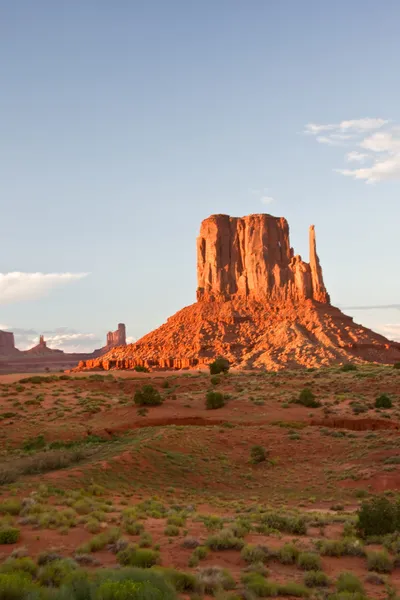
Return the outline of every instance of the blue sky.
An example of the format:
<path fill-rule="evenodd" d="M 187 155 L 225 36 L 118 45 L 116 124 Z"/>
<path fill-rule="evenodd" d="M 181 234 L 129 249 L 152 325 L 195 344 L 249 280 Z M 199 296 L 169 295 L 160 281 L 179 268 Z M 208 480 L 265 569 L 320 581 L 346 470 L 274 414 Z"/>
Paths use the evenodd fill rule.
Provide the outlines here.
<path fill-rule="evenodd" d="M 19 343 L 28 343 L 25 330 L 44 331 L 62 348 L 91 348 L 122 320 L 131 336 L 137 338 L 157 326 L 178 309 L 196 300 L 195 241 L 202 218 L 221 212 L 237 216 L 264 211 L 288 218 L 294 250 L 307 258 L 307 230 L 310 223 L 316 224 L 318 250 L 333 303 L 342 306 L 376 306 L 400 304 L 399 254 L 400 132 L 400 79 L 398 73 L 400 5 L 396 0 L 361 0 L 325 2 L 318 0 L 120 0 L 20 1 L 2 3 L 0 10 L 0 175 L 1 181 L 0 324 L 19 330 Z M 363 323 L 400 339 L 400 311 L 396 309 L 347 310 Z"/>

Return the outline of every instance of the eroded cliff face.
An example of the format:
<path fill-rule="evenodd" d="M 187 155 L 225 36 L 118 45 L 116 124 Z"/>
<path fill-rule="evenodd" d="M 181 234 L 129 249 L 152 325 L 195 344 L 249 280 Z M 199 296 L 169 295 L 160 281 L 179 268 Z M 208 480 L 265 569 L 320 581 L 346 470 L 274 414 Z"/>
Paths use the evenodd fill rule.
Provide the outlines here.
<path fill-rule="evenodd" d="M 197 297 L 199 301 L 227 300 L 237 296 L 262 300 L 281 301 L 292 300 L 296 301 L 310 299 L 329 304 L 329 297 L 323 282 L 322 272 L 316 250 L 314 225 L 310 227 L 310 263 L 304 262 L 299 255 L 295 255 L 290 245 L 289 228 L 286 219 L 274 217 L 267 214 L 254 214 L 240 218 L 236 218 L 225 215 L 213 215 L 203 221 L 197 241 L 197 272 L 198 282 Z"/>

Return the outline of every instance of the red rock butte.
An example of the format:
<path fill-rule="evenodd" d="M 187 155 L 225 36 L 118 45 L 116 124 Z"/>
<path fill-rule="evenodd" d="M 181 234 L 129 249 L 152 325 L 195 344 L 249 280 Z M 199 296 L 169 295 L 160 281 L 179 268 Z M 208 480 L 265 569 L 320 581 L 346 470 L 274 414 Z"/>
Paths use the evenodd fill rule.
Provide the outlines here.
<path fill-rule="evenodd" d="M 278 369 L 305 366 L 309 367 L 352 362 L 369 362 L 392 363 L 400 360 L 400 345 L 360 325 L 355 324 L 352 319 L 330 304 L 330 298 L 324 284 L 322 271 L 316 249 L 315 228 L 311 226 L 309 232 L 310 255 L 308 264 L 291 249 L 287 220 L 266 214 L 255 214 L 240 218 L 223 215 L 213 215 L 203 221 L 197 241 L 197 302 L 181 310 L 168 319 L 166 323 L 133 344 L 115 347 L 99 359 L 82 361 L 78 369 L 128 369 L 139 365 L 151 368 L 189 368 L 208 364 L 218 355 L 224 356 L 235 366 L 242 368 L 257 368 Z"/>

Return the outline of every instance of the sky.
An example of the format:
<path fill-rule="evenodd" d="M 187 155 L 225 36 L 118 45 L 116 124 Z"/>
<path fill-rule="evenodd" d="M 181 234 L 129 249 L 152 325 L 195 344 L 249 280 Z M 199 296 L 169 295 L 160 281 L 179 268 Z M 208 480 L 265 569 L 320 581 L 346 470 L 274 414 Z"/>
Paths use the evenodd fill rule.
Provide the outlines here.
<path fill-rule="evenodd" d="M 400 221 L 400 77 L 398 68 L 400 4 L 397 0 L 334 0 L 168 0 L 20 0 L 0 3 L 0 326 L 14 331 L 18 348 L 30 347 L 42 331 L 53 346 L 70 351 L 88 351 L 103 344 L 106 332 L 125 322 L 129 339 L 136 339 L 158 326 L 179 309 L 196 301 L 196 238 L 202 220 L 215 212 L 236 216 L 264 212 L 288 218 L 294 250 L 308 260 L 308 225 L 316 225 L 317 247 L 331 301 L 360 322 L 400 341 L 399 225 Z"/>

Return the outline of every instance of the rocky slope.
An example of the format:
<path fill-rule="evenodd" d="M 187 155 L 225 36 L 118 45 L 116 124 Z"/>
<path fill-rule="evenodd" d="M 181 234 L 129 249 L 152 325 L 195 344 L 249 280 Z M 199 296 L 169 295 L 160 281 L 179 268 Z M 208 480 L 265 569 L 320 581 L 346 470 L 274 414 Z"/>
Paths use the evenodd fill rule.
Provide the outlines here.
<path fill-rule="evenodd" d="M 100 358 L 81 362 L 79 369 L 125 369 L 140 365 L 157 368 L 185 368 L 209 363 L 216 355 L 223 355 L 240 368 L 265 367 L 269 369 L 278 369 L 286 367 L 327 365 L 334 363 L 370 361 L 388 363 L 400 361 L 400 344 L 394 343 L 353 321 L 332 305 L 323 281 L 322 271 L 317 253 L 314 226 L 309 227 L 310 261 L 305 263 L 290 247 L 288 222 L 284 219 L 262 214 L 257 214 L 235 219 L 226 215 L 214 215 L 203 221 L 197 243 L 197 273 L 198 279 L 197 302 L 183 309 L 168 319 L 166 323 L 133 344 L 115 348 Z"/>

